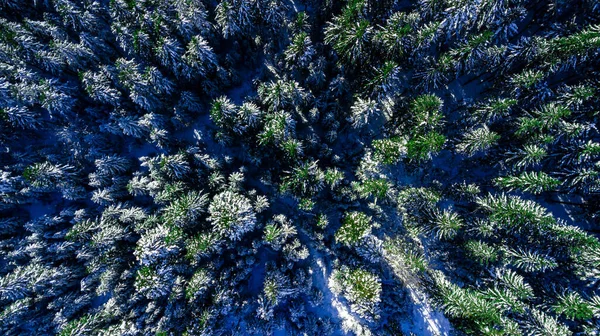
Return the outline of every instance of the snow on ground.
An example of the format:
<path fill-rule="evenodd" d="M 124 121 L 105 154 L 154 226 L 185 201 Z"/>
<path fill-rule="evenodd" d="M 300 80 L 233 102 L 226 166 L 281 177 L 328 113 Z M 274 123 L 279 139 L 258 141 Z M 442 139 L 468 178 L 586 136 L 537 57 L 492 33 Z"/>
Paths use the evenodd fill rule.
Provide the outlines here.
<path fill-rule="evenodd" d="M 333 296 L 327 284 L 330 272 L 330 270 L 324 259 L 324 257 L 321 252 L 316 249 L 309 240 L 307 246 L 309 250 L 312 261 L 309 272 L 312 276 L 312 284 L 322 292 L 323 296 L 323 300 L 318 311 L 319 315 L 329 318 L 335 323 L 338 323 L 341 316 L 339 309 L 335 304 Z M 344 333 L 340 332 L 331 336 L 340 335 L 344 335 Z M 299 231 L 306 234 L 302 229 Z"/>
<path fill-rule="evenodd" d="M 406 335 L 429 336 L 441 336 L 450 335 L 452 330 L 451 324 L 442 312 L 433 307 L 427 294 L 424 288 L 422 288 L 420 280 L 415 276 L 401 263 L 395 263 L 392 267 L 396 276 L 400 279 L 408 293 L 410 300 L 407 304 L 412 306 L 409 310 L 409 315 L 406 321 L 402 325 L 402 330 Z M 425 240 L 423 244 L 424 249 L 427 254 L 427 243 Z"/>
<path fill-rule="evenodd" d="M 411 321 L 402 325 L 403 332 L 407 333 L 411 332 L 419 336 L 438 336 L 450 335 L 451 327 L 450 323 L 442 313 L 432 308 L 427 295 L 417 287 L 409 284 L 410 285 L 406 286 L 413 304 L 412 315 L 412 321 Z"/>

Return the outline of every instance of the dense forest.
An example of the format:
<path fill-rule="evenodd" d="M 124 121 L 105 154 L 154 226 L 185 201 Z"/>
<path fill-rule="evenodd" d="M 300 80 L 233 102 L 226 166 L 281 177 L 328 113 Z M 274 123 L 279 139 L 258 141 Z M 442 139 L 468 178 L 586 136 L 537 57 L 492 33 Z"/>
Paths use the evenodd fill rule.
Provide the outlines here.
<path fill-rule="evenodd" d="M 600 335 L 600 2 L 591 0 L 0 0 L 0 335 L 112 336 L 117 335 L 309 335 L 476 335 L 539 336 Z"/>

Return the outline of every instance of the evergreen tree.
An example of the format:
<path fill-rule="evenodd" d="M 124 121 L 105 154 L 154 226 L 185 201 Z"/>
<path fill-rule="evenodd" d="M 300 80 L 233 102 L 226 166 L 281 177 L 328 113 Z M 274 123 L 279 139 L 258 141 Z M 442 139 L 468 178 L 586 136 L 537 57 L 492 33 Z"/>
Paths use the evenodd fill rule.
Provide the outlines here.
<path fill-rule="evenodd" d="M 458 231 L 464 224 L 463 220 L 456 213 L 446 210 L 435 213 L 433 222 L 436 235 L 437 239 L 451 239 L 456 236 Z"/>
<path fill-rule="evenodd" d="M 483 127 L 467 132 L 464 136 L 462 140 L 457 146 L 457 150 L 466 154 L 470 156 L 480 151 L 485 151 L 496 143 L 500 137 L 497 133 L 490 131 L 488 127 L 484 125 Z"/>
<path fill-rule="evenodd" d="M 337 242 L 349 245 L 353 245 L 359 242 L 363 238 L 370 233 L 372 227 L 371 218 L 365 214 L 360 212 L 350 212 L 346 213 L 342 222 L 342 226 L 337 231 L 335 236 Z"/>
<path fill-rule="evenodd" d="M 355 269 L 351 270 L 347 268 L 342 268 L 332 273 L 330 281 L 333 282 L 333 291 L 342 294 L 351 304 L 352 311 L 356 312 L 360 316 L 367 319 L 377 319 L 379 314 L 379 305 L 381 301 L 381 293 L 382 289 L 380 279 L 375 275 L 363 269 Z"/>
<path fill-rule="evenodd" d="M 369 99 L 364 100 L 359 97 L 356 101 L 351 108 L 351 115 L 350 120 L 354 128 L 359 128 L 364 126 L 368 124 L 372 120 L 376 118 L 381 115 L 381 111 L 376 101 Z"/>
<path fill-rule="evenodd" d="M 538 194 L 544 191 L 553 190 L 561 184 L 560 180 L 554 178 L 543 172 L 525 172 L 518 176 L 499 177 L 495 180 L 496 184 L 502 187 L 513 189 L 519 189 L 537 194 Z"/>
<path fill-rule="evenodd" d="M 254 229 L 256 222 L 256 215 L 249 200 L 246 197 L 228 190 L 214 196 L 208 208 L 209 216 L 207 219 L 212 225 L 214 230 L 220 237 L 234 240 L 240 240 L 244 234 Z"/>

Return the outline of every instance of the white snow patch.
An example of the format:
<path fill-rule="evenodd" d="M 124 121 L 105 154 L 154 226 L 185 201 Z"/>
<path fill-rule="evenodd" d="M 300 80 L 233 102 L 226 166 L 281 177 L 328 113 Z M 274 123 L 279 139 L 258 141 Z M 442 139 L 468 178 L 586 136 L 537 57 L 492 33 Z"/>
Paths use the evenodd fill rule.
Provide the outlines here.
<path fill-rule="evenodd" d="M 342 328 L 345 333 L 352 332 L 358 336 L 369 336 L 373 335 L 369 329 L 365 326 L 361 324 L 359 320 L 352 316 L 349 312 L 346 306 L 340 302 L 337 298 L 333 298 L 331 302 L 333 307 L 335 308 L 342 323 Z"/>
<path fill-rule="evenodd" d="M 445 316 L 440 312 L 433 309 L 430 304 L 427 295 L 413 285 L 407 285 L 407 289 L 413 302 L 412 319 L 411 323 L 402 325 L 403 332 L 412 332 L 420 336 L 444 336 L 448 335 L 451 329 L 451 325 Z"/>

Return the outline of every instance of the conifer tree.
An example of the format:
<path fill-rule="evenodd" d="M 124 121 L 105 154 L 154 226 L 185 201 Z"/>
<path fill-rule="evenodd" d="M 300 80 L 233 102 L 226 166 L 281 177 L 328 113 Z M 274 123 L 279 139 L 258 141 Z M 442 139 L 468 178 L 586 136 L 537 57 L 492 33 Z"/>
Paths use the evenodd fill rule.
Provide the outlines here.
<path fill-rule="evenodd" d="M 342 268 L 332 273 L 330 281 L 333 282 L 333 291 L 340 293 L 350 302 L 352 310 L 365 319 L 377 319 L 379 312 L 379 304 L 381 300 L 381 286 L 380 279 L 375 275 L 363 269 L 354 269 Z"/>
<path fill-rule="evenodd" d="M 344 244 L 351 245 L 358 243 L 360 240 L 370 233 L 372 227 L 371 218 L 366 215 L 366 214 L 358 212 L 350 212 L 345 214 L 343 221 L 341 226 L 336 233 L 336 241 Z"/>
<path fill-rule="evenodd" d="M 208 208 L 209 216 L 207 219 L 213 225 L 213 230 L 223 238 L 227 238 L 233 240 L 240 240 L 246 232 L 253 230 L 256 223 L 256 215 L 249 200 L 246 197 L 228 190 L 214 196 Z"/>

